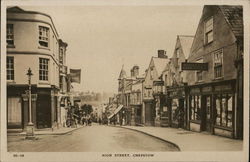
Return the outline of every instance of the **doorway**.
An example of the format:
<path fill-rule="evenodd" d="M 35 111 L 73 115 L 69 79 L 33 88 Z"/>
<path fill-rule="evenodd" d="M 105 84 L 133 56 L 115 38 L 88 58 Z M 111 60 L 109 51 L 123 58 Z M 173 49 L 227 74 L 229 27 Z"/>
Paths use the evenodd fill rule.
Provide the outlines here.
<path fill-rule="evenodd" d="M 37 104 L 37 128 L 50 128 L 51 126 L 51 99 L 50 95 L 38 95 Z"/>
<path fill-rule="evenodd" d="M 154 125 L 154 113 L 153 108 L 154 110 L 153 103 L 151 102 L 146 102 L 145 105 L 145 125 L 149 125 L 150 126 Z"/>

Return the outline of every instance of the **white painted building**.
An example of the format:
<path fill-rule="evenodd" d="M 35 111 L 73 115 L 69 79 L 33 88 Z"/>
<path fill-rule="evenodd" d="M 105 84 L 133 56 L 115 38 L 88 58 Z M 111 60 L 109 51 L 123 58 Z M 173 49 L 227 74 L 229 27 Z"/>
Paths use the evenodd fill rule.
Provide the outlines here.
<path fill-rule="evenodd" d="M 60 93 L 60 83 L 59 79 L 60 73 L 59 46 L 60 39 L 51 17 L 48 15 L 43 13 L 31 11 L 26 11 L 18 7 L 12 7 L 7 9 L 7 32 L 6 36 L 7 58 L 7 94 L 8 102 L 7 106 L 8 118 L 8 128 L 25 128 L 28 121 L 28 99 L 26 93 L 28 89 L 28 77 L 26 74 L 29 68 L 31 69 L 33 74 L 31 78 L 32 90 L 32 114 L 33 122 L 36 128 L 44 128 L 51 127 L 54 122 L 59 122 L 60 118 L 60 106 L 58 97 Z M 61 65 L 61 68 L 66 68 Z"/>

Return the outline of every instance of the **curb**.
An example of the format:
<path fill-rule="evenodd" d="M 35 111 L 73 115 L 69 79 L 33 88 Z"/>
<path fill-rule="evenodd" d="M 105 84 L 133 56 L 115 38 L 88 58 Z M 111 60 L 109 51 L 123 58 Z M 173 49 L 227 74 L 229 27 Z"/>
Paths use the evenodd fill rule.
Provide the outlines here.
<path fill-rule="evenodd" d="M 66 132 L 58 133 L 51 133 L 39 134 L 35 134 L 35 136 L 38 135 L 36 136 L 50 135 L 64 135 L 69 133 L 73 133 L 72 132 L 77 130 L 81 128 L 82 128 L 84 127 L 80 127 L 76 128 L 72 130 Z M 7 136 L 24 136 L 27 134 L 14 133 L 10 133 L 8 134 L 7 132 Z"/>
<path fill-rule="evenodd" d="M 181 151 L 180 147 L 176 144 L 172 142 L 159 137 L 148 133 L 143 131 L 131 128 L 120 126 L 111 126 L 113 127 L 117 127 L 131 130 L 139 132 L 144 134 L 158 139 L 165 142 L 169 143 L 173 145 L 180 151 Z"/>

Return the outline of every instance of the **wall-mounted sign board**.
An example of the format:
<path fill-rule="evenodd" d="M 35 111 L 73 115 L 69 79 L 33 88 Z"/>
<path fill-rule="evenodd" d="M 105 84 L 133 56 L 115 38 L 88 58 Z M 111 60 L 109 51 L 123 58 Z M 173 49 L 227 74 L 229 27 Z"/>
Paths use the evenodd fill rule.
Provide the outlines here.
<path fill-rule="evenodd" d="M 208 63 L 194 63 L 182 62 L 182 68 L 180 69 L 185 70 L 196 70 L 207 71 L 208 69 Z"/>

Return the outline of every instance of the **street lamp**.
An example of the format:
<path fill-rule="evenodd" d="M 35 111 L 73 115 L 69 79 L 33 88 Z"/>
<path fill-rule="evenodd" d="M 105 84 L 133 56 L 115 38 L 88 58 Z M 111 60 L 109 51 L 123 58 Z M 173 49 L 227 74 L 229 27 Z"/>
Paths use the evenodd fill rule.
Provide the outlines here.
<path fill-rule="evenodd" d="M 34 124 L 32 122 L 32 108 L 31 101 L 32 103 L 31 98 L 31 76 L 33 75 L 31 70 L 29 67 L 27 74 L 26 74 L 28 77 L 29 93 L 29 120 L 28 124 L 26 128 L 26 139 L 32 139 L 36 138 L 34 136 Z"/>

